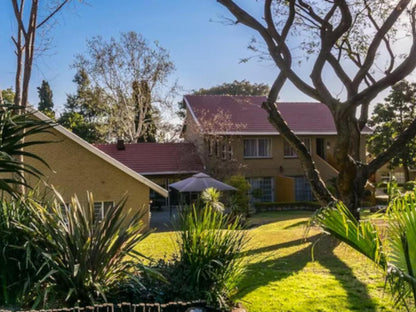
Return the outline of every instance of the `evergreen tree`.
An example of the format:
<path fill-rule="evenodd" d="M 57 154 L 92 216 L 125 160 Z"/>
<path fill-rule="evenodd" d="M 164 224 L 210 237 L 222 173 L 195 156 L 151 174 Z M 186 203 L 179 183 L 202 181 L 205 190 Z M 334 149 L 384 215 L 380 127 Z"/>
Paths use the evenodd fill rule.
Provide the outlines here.
<path fill-rule="evenodd" d="M 58 121 L 59 123 L 90 143 L 101 142 L 105 141 L 104 132 L 106 121 L 108 117 L 103 97 L 102 92 L 99 88 L 92 88 L 90 82 L 88 75 L 85 70 L 81 69 L 75 75 L 73 82 L 77 84 L 77 90 L 75 94 L 69 94 L 67 97 L 67 102 L 65 105 L 65 110 Z"/>
<path fill-rule="evenodd" d="M 41 86 L 37 88 L 40 101 L 39 102 L 38 106 L 38 110 L 49 115 L 49 114 L 53 114 L 54 116 L 53 109 L 54 105 L 53 100 L 53 93 L 48 82 L 45 80 L 43 80 Z"/>
<path fill-rule="evenodd" d="M 416 84 L 405 81 L 401 81 L 392 87 L 391 92 L 385 100 L 385 103 L 381 103 L 377 104 L 374 110 L 372 118 L 369 123 L 374 129 L 374 134 L 370 137 L 368 149 L 371 154 L 376 155 L 380 154 L 388 148 L 401 133 L 403 133 L 416 117 L 416 112 L 415 108 L 416 100 Z M 403 167 L 405 174 L 405 179 L 407 182 L 410 178 L 409 168 L 415 163 L 416 157 L 416 139 L 412 139 L 405 144 L 401 148 L 390 161 L 390 167 L 394 168 L 399 166 Z"/>

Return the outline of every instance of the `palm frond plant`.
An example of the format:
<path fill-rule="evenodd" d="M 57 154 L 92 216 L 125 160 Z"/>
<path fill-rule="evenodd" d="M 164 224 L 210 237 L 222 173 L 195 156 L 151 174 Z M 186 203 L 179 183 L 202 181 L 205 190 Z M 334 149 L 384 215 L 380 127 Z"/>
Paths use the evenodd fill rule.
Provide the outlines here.
<path fill-rule="evenodd" d="M 133 248 L 146 237 L 142 220 L 144 216 L 144 209 L 138 209 L 134 211 L 125 209 L 126 196 L 119 202 L 108 208 L 102 220 L 98 220 L 94 213 L 94 199 L 91 193 L 87 193 L 87 201 L 85 205 L 80 202 L 76 196 L 72 197 L 70 203 L 66 204 L 60 195 L 56 192 L 56 200 L 49 206 L 44 206 L 33 200 L 29 200 L 32 217 L 32 223 L 24 229 L 34 237 L 38 237 L 37 242 L 45 259 L 45 264 L 48 269 L 40 281 L 38 289 L 38 298 L 35 305 L 48 298 L 52 301 L 52 297 L 67 304 L 90 304 L 107 300 L 108 291 L 117 283 L 128 275 L 131 269 L 136 269 L 139 255 Z"/>
<path fill-rule="evenodd" d="M 223 212 L 224 210 L 224 204 L 220 201 L 221 193 L 221 192 L 212 187 L 205 189 L 201 194 L 201 200 L 207 205 L 211 207 L 215 210 L 219 212 Z"/>
<path fill-rule="evenodd" d="M 397 196 L 390 202 L 386 214 L 386 237 L 382 239 L 382 232 L 369 220 L 357 221 L 352 215 L 346 206 L 341 203 L 337 203 L 332 206 L 324 208 L 316 214 L 313 221 L 319 225 L 323 230 L 333 235 L 370 259 L 384 270 L 391 291 L 397 305 L 402 305 L 409 310 L 409 301 L 416 309 L 416 191 Z"/>
<path fill-rule="evenodd" d="M 198 209 L 194 206 L 184 211 L 180 216 L 177 228 L 178 232 L 179 260 L 182 267 L 186 273 L 186 278 L 182 282 L 186 284 L 188 288 L 193 290 L 193 296 L 207 299 L 211 303 L 225 306 L 229 303 L 229 299 L 235 289 L 235 285 L 242 273 L 241 256 L 242 251 L 248 240 L 246 232 L 241 227 L 239 217 L 233 219 L 210 206 L 206 205 L 204 209 Z"/>
<path fill-rule="evenodd" d="M 325 232 L 329 233 L 337 238 L 341 241 L 346 243 L 376 263 L 382 268 L 386 268 L 387 262 L 386 256 L 382 247 L 382 241 L 375 225 L 368 220 L 357 221 L 349 209 L 341 202 L 337 202 L 332 205 L 319 210 L 317 212 L 314 216 L 312 222 L 318 224 Z"/>
<path fill-rule="evenodd" d="M 0 190 L 5 191 L 11 194 L 15 194 L 17 189 L 13 186 L 19 185 L 23 185 L 30 188 L 24 174 L 32 175 L 37 177 L 42 176 L 41 172 L 33 166 L 28 164 L 24 161 L 24 157 L 38 160 L 47 166 L 47 163 L 41 158 L 27 149 L 32 146 L 42 144 L 51 143 L 48 141 L 33 139 L 35 134 L 48 133 L 53 123 L 40 120 L 34 117 L 33 113 L 28 112 L 20 114 L 15 114 L 19 107 L 3 103 L 0 107 Z"/>
<path fill-rule="evenodd" d="M 388 232 L 387 230 L 388 240 L 388 272 L 387 276 L 391 286 L 392 291 L 397 303 L 404 303 L 407 307 L 407 298 L 412 297 L 416 308 L 416 190 L 405 194 L 394 199 L 389 206 L 387 212 L 389 219 Z"/>

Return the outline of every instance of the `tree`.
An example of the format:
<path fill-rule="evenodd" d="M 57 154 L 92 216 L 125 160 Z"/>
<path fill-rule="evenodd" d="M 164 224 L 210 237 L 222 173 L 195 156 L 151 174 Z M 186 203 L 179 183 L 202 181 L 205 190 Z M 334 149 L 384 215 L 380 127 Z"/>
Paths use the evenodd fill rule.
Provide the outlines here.
<path fill-rule="evenodd" d="M 7 104 L 13 104 L 14 102 L 15 94 L 12 88 L 8 88 L 1 91 L 1 95 L 2 101 Z"/>
<path fill-rule="evenodd" d="M 263 96 L 269 93 L 270 88 L 267 84 L 259 83 L 252 83 L 246 80 L 239 81 L 235 80 L 230 83 L 225 83 L 206 89 L 202 88 L 193 92 L 193 94 L 198 95 L 230 95 Z"/>
<path fill-rule="evenodd" d="M 35 46 L 38 30 L 47 25 L 50 20 L 71 0 L 63 0 L 49 1 L 44 10 L 40 10 L 39 6 L 39 0 L 11 0 L 15 19 L 17 23 L 17 30 L 16 35 L 11 37 L 15 46 L 16 62 L 15 87 L 15 94 L 14 99 L 15 109 L 17 113 L 21 114 L 25 113 L 28 102 L 29 85 L 32 72 L 32 68 L 35 52 Z M 20 188 L 21 193 L 25 193 L 24 182 L 24 171 L 23 169 L 17 177 L 21 179 Z M 24 153 L 20 153 L 17 157 L 19 157 L 19 162 L 24 164 Z M 39 11 L 43 12 L 39 15 Z"/>
<path fill-rule="evenodd" d="M 202 88 L 198 90 L 194 90 L 191 94 L 198 95 L 231 95 L 254 96 L 265 96 L 270 92 L 270 88 L 267 84 L 259 83 L 252 83 L 246 80 L 239 81 L 235 80 L 230 83 L 225 83 L 206 89 Z M 184 119 L 186 110 L 185 106 L 183 101 L 178 103 L 178 110 L 176 113 L 179 118 Z"/>
<path fill-rule="evenodd" d="M 347 205 L 357 219 L 359 216 L 358 208 L 368 177 L 395 155 L 416 133 L 416 119 L 412 122 L 406 130 L 397 136 L 393 144 L 369 163 L 361 158 L 359 150 L 362 131 L 368 120 L 368 112 L 371 101 L 382 91 L 403 79 L 413 71 L 416 66 L 416 11 L 415 4 L 409 0 L 388 1 L 384 0 L 363 1 L 345 0 L 324 1 L 292 0 L 267 0 L 257 4 L 263 6 L 263 17 L 258 19 L 231 0 L 216 0 L 229 11 L 236 20 L 234 24 L 242 24 L 254 30 L 268 51 L 262 51 L 255 43 L 250 46 L 269 57 L 277 67 L 276 77 L 263 107 L 269 114 L 269 120 L 279 132 L 297 151 L 307 178 L 311 184 L 314 195 L 323 205 L 340 199 Z M 286 82 L 291 82 L 297 89 L 306 95 L 326 105 L 332 114 L 338 133 L 334 157 L 335 165 L 339 172 L 337 183 L 340 198 L 335 198 L 325 185 L 306 147 L 288 126 L 278 110 L 277 98 Z M 399 33 L 410 39 L 410 49 L 405 54 L 399 40 Z M 295 60 L 306 62 L 308 66 L 296 66 Z M 308 79 L 305 72 L 311 67 Z"/>
<path fill-rule="evenodd" d="M 40 101 L 38 105 L 38 110 L 46 114 L 51 117 L 55 115 L 53 109 L 54 105 L 53 100 L 53 94 L 48 82 L 45 80 L 43 80 L 41 86 L 37 88 Z"/>
<path fill-rule="evenodd" d="M 379 103 L 375 108 L 369 124 L 374 128 L 374 133 L 369 139 L 369 152 L 374 155 L 378 155 L 388 148 L 394 142 L 395 138 L 409 126 L 416 117 L 415 105 L 416 103 L 416 84 L 402 81 L 393 86 L 389 96 L 385 99 L 385 103 Z M 416 155 L 416 140 L 412 139 L 402 146 L 392 158 L 389 165 L 393 168 L 399 166 L 403 166 L 406 181 L 410 180 L 409 166 L 415 163 Z"/>
<path fill-rule="evenodd" d="M 92 88 L 90 80 L 87 73 L 81 68 L 74 77 L 73 82 L 77 84 L 77 89 L 76 94 L 68 95 L 64 113 L 61 116 L 57 122 L 70 130 L 85 140 L 91 143 L 105 141 L 105 133 L 106 121 L 108 118 L 108 110 L 104 103 L 103 92 L 98 88 Z"/>
<path fill-rule="evenodd" d="M 12 37 L 16 50 L 17 65 L 15 79 L 15 92 L 14 105 L 26 108 L 28 100 L 29 84 L 32 71 L 32 67 L 35 51 L 35 44 L 38 30 L 45 26 L 62 8 L 70 2 L 70 0 L 52 1 L 49 4 L 48 10 L 41 10 L 41 12 L 46 12 L 46 14 L 39 14 L 39 0 L 34 0 L 28 1 L 29 5 L 25 0 L 11 0 L 15 17 L 17 24 L 17 35 Z M 25 16 L 25 13 L 29 13 L 29 16 Z"/>
<path fill-rule="evenodd" d="M 159 114 L 159 109 L 164 109 L 167 102 L 162 92 L 166 87 L 167 79 L 174 70 L 174 64 L 170 61 L 168 52 L 156 42 L 152 46 L 142 36 L 134 32 L 121 33 L 119 39 L 111 38 L 108 42 L 100 37 L 95 37 L 87 41 L 88 50 L 86 55 L 78 55 L 74 65 L 78 70 L 83 69 L 87 73 L 91 80 L 92 87 L 103 91 L 103 102 L 107 105 L 109 113 L 107 122 L 108 126 L 106 136 L 110 139 L 122 138 L 128 142 L 148 141 L 154 141 L 156 133 L 155 120 Z"/>

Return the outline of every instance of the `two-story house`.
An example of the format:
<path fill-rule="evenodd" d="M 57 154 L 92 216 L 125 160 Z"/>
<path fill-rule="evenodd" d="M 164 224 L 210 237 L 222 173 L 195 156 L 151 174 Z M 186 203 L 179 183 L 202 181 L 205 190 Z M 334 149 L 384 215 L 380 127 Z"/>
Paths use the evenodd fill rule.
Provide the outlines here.
<path fill-rule="evenodd" d="M 260 106 L 265 100 L 264 96 L 204 96 L 188 95 L 183 98 L 186 106 L 186 116 L 183 135 L 186 140 L 195 144 L 201 155 L 209 172 L 214 174 L 225 170 L 229 172 L 223 176 L 238 172 L 244 175 L 252 185 L 252 189 L 261 190 L 255 194 L 258 200 L 266 202 L 275 201 L 297 201 L 314 199 L 295 150 L 280 136 L 278 131 L 269 123 L 267 113 Z M 333 165 L 333 156 L 337 133 L 335 125 L 329 109 L 321 103 L 305 102 L 278 103 L 278 108 L 290 127 L 303 141 L 309 150 L 325 182 L 336 176 L 338 172 Z M 362 159 L 365 159 L 365 136 L 372 132 L 367 128 L 362 132 L 361 149 Z"/>

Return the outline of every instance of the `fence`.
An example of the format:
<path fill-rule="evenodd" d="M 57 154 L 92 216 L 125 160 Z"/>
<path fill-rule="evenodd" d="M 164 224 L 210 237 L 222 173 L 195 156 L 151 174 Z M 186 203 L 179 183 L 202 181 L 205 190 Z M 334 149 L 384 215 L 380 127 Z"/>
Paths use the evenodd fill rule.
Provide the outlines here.
<path fill-rule="evenodd" d="M 148 303 L 133 304 L 129 303 L 123 303 L 115 305 L 113 304 L 105 304 L 83 307 L 64 308 L 58 309 L 39 310 L 17 311 L 20 312 L 184 312 L 193 307 L 196 308 L 196 307 L 203 308 L 202 311 L 207 312 L 223 312 L 227 310 L 217 308 L 207 305 L 205 301 L 193 301 L 189 302 L 171 302 L 163 304 L 155 303 L 152 304 Z M 7 310 L 0 310 L 0 312 L 11 312 L 13 311 Z"/>

